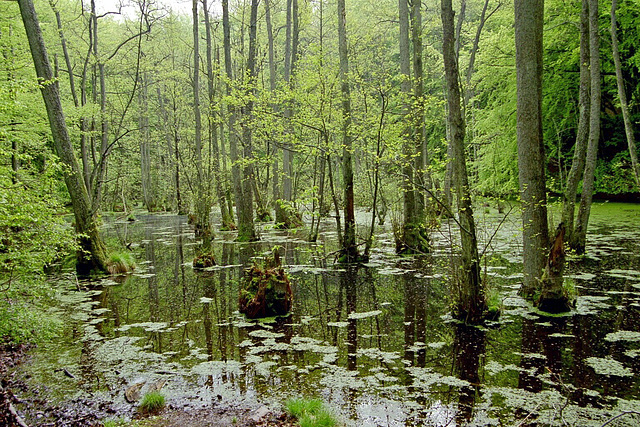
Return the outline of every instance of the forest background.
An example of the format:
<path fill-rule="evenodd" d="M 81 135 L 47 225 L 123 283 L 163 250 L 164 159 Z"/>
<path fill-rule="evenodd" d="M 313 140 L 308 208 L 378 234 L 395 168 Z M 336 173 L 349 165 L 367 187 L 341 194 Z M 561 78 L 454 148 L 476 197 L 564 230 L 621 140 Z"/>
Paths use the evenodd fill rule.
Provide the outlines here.
<path fill-rule="evenodd" d="M 128 1 L 128 13 L 95 11 L 95 2 L 35 1 L 45 41 L 60 90 L 62 104 L 94 216 L 104 211 L 130 212 L 135 208 L 192 215 L 198 233 L 206 238 L 214 233 L 209 215 L 214 204 L 223 230 L 237 227 L 245 240 L 257 239 L 253 219 L 268 220 L 274 212 L 276 225 L 294 228 L 302 217 L 310 220 L 309 240 L 317 239 L 318 217 L 332 215 L 341 221 L 349 184 L 347 159 L 353 159 L 353 203 L 393 222 L 400 231 L 406 207 L 406 181 L 433 206 L 427 222 L 452 212 L 452 171 L 448 157 L 451 128 L 448 121 L 440 3 L 432 2 L 410 5 L 410 47 L 414 50 L 410 72 L 404 67 L 397 3 L 365 1 L 264 1 L 254 10 L 251 1 L 195 2 L 195 14 L 174 13 L 154 1 Z M 18 341 L 30 338 L 31 331 L 13 327 L 36 318 L 26 306 L 13 304 L 16 295 L 44 295 L 46 287 L 38 277 L 43 268 L 78 246 L 63 217 L 71 203 L 64 179 L 70 172 L 57 158 L 17 2 L 0 2 L 0 228 L 0 283 L 5 288 L 0 317 L 4 337 Z M 517 199 L 519 194 L 516 125 L 516 61 L 513 5 L 507 1 L 455 1 L 455 50 L 461 93 L 469 187 L 474 198 Z M 564 195 L 573 158 L 579 119 L 581 1 L 546 0 L 544 20 L 543 122 L 546 186 L 551 197 Z M 623 118 L 611 46 L 611 1 L 600 1 L 599 20 L 602 95 L 600 109 L 601 130 L 595 167 L 594 193 L 630 200 L 637 191 Z M 637 140 L 640 88 L 640 4 L 626 0 L 617 5 L 617 30 L 624 90 Z M 341 41 L 338 8 L 346 7 L 348 44 Z M 348 226 L 340 239 L 367 240 L 368 230 L 354 229 L 351 237 Z M 415 151 L 406 152 L 408 135 Z"/>

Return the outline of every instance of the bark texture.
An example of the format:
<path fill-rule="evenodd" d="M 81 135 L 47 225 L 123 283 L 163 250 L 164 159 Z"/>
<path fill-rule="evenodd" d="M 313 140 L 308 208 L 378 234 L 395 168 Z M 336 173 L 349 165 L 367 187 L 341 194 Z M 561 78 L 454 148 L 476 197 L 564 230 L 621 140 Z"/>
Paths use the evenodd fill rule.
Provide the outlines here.
<path fill-rule="evenodd" d="M 458 292 L 455 311 L 457 316 L 471 323 L 482 321 L 486 307 L 485 293 L 480 276 L 479 259 L 477 244 L 477 239 L 468 182 L 464 143 L 465 133 L 465 124 L 462 112 L 454 38 L 454 14 L 451 0 L 441 0 L 443 32 L 443 53 L 447 90 L 448 112 L 448 120 L 451 131 L 451 138 L 449 142 L 453 156 L 450 160 L 454 170 L 453 179 L 455 184 L 456 200 L 461 237 L 461 256 L 462 264 L 459 271 L 457 288 Z"/>
<path fill-rule="evenodd" d="M 545 266 L 547 248 L 549 243 L 546 198 L 545 165 L 542 125 L 542 82 L 543 24 L 544 0 L 515 0 L 515 27 L 517 86 L 517 130 L 519 181 L 522 202 L 523 234 L 523 265 L 524 278 L 521 292 L 530 297 L 539 287 L 539 281 Z"/>
<path fill-rule="evenodd" d="M 586 246 L 586 235 L 590 213 L 594 186 L 595 171 L 600 131 L 601 87 L 601 75 L 599 49 L 598 4 L 598 0 L 589 0 L 589 32 L 590 54 L 590 80 L 591 80 L 589 136 L 585 164 L 582 191 L 575 230 L 571 237 L 570 246 L 579 254 L 584 254 Z"/>
<path fill-rule="evenodd" d="M 562 221 L 565 225 L 566 232 L 565 241 L 572 241 L 571 237 L 574 231 L 574 220 L 576 196 L 579 182 L 583 174 L 589 130 L 590 88 L 590 80 L 589 65 L 590 61 L 589 44 L 589 31 L 588 0 L 582 0 L 582 4 L 580 20 L 580 78 L 579 101 L 579 120 L 573 158 L 571 168 L 569 172 L 563 199 L 563 204 Z"/>

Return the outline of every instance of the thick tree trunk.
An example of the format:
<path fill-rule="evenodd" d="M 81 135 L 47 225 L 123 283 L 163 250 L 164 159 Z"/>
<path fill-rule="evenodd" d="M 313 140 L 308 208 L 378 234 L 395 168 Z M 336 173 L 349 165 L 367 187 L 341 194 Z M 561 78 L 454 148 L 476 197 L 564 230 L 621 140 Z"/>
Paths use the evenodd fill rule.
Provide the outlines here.
<path fill-rule="evenodd" d="M 517 131 L 519 178 L 523 215 L 523 270 L 524 276 L 521 293 L 530 297 L 539 287 L 539 280 L 545 267 L 547 247 L 549 243 L 546 199 L 545 162 L 542 126 L 542 80 L 543 26 L 544 0 L 515 0 L 515 28 L 517 83 Z"/>
<path fill-rule="evenodd" d="M 356 231 L 354 203 L 354 177 L 352 159 L 351 110 L 351 103 L 349 77 L 349 65 L 347 47 L 346 16 L 345 0 L 338 0 L 338 30 L 342 108 L 343 174 L 344 196 L 344 209 L 345 225 L 342 249 L 343 260 L 347 262 L 354 262 L 358 259 L 358 254 L 356 242 Z"/>
<path fill-rule="evenodd" d="M 590 80 L 589 25 L 588 0 L 582 0 L 582 4 L 580 20 L 580 76 L 579 103 L 579 119 L 572 163 L 567 179 L 563 200 L 562 222 L 565 224 L 565 241 L 571 242 L 574 231 L 574 219 L 576 196 L 579 182 L 583 174 L 589 130 L 590 90 Z"/>
<path fill-rule="evenodd" d="M 455 55 L 454 42 L 454 14 L 451 0 L 441 0 L 443 31 L 443 53 L 446 79 L 447 83 L 448 119 L 451 131 L 451 151 L 453 156 L 449 161 L 453 164 L 456 196 L 461 237 L 462 263 L 459 273 L 457 288 L 458 292 L 455 311 L 456 316 L 472 323 L 480 321 L 486 309 L 486 303 L 484 290 L 480 276 L 479 257 L 477 245 L 477 239 L 468 182 L 464 143 L 465 131 L 465 123 L 462 114 L 460 93 L 458 77 L 458 67 Z"/>
<path fill-rule="evenodd" d="M 54 78 L 46 50 L 39 23 L 32 0 L 18 0 L 24 25 L 27 35 L 43 98 L 46 108 L 54 142 L 56 152 L 61 161 L 69 168 L 69 172 L 65 175 L 65 182 L 71 198 L 76 223 L 75 228 L 79 235 L 80 250 L 78 252 L 77 269 L 80 274 L 87 274 L 94 270 L 106 271 L 106 250 L 100 237 L 96 218 L 92 211 L 88 194 L 68 133 L 60 99 L 58 85 Z"/>
<path fill-rule="evenodd" d="M 571 237 L 570 246 L 579 254 L 584 254 L 586 245 L 586 235 L 590 213 L 594 186 L 595 171 L 600 131 L 601 87 L 601 76 L 599 50 L 598 1 L 598 0 L 589 0 L 589 27 L 591 93 L 590 98 L 590 120 L 589 135 L 580 203 L 575 230 Z"/>
<path fill-rule="evenodd" d="M 616 18 L 617 0 L 612 0 L 611 13 L 611 29 L 610 27 L 612 46 L 612 51 L 615 67 L 618 93 L 621 107 L 630 157 L 635 180 L 640 191 L 640 166 L 636 149 L 633 126 L 630 116 L 626 93 L 624 85 L 624 79 L 622 73 L 622 66 L 620 57 L 619 46 L 617 35 L 617 25 Z"/>

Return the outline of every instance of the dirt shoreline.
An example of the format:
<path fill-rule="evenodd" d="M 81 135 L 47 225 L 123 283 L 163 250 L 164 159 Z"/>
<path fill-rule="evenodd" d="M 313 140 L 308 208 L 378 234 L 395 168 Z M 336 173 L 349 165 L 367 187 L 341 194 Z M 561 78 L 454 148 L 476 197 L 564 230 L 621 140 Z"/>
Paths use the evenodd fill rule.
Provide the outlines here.
<path fill-rule="evenodd" d="M 138 426 L 147 427 L 221 427 L 225 426 L 250 427 L 294 426 L 298 424 L 284 413 L 271 410 L 264 405 L 256 408 L 242 407 L 235 407 L 222 403 L 210 408 L 189 409 L 168 407 L 156 416 L 145 417 L 133 411 L 125 414 L 119 413 L 108 403 L 92 401 L 88 399 L 77 399 L 61 405 L 53 405 L 38 396 L 42 394 L 38 387 L 31 386 L 17 375 L 17 367 L 29 359 L 29 351 L 33 346 L 22 345 L 18 346 L 0 346 L 0 426 L 15 427 L 33 426 L 74 427 L 101 427 L 106 419 L 133 418 Z"/>

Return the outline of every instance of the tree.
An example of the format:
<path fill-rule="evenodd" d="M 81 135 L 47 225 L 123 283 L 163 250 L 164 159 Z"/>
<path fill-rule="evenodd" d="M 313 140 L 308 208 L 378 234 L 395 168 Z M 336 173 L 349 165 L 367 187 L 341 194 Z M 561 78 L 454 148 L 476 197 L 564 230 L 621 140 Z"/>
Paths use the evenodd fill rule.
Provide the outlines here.
<path fill-rule="evenodd" d="M 342 161 L 343 173 L 345 226 L 343 240 L 342 251 L 343 259 L 347 262 L 354 262 L 358 259 L 358 254 L 356 242 L 356 232 L 354 200 L 354 179 L 352 159 L 351 112 L 351 102 L 349 72 L 349 62 L 347 48 L 346 13 L 345 0 L 338 0 L 338 31 L 341 89 L 342 113 L 342 138 L 343 144 Z"/>
<path fill-rule="evenodd" d="M 635 142 L 633 125 L 630 116 L 622 69 L 617 32 L 617 22 L 616 18 L 617 0 L 612 0 L 611 13 L 611 25 L 610 29 L 612 46 L 612 54 L 614 62 L 618 95 L 620 102 L 620 107 L 622 114 L 629 153 L 632 165 L 632 169 L 636 184 L 640 190 L 640 167 Z"/>
<path fill-rule="evenodd" d="M 589 60 L 590 56 L 589 49 L 589 12 L 588 0 L 582 0 L 582 4 L 580 18 L 580 65 L 579 102 L 578 106 L 579 110 L 579 119 L 577 133 L 575 142 L 573 159 L 567 179 L 563 201 L 562 221 L 565 226 L 566 241 L 572 241 L 572 237 L 574 229 L 574 215 L 577 189 L 579 182 L 584 170 L 586 151 L 589 129 L 590 89 Z"/>
<path fill-rule="evenodd" d="M 517 90 L 517 130 L 519 181 L 522 204 L 523 238 L 523 270 L 524 276 L 521 293 L 531 297 L 539 287 L 539 280 L 545 266 L 545 256 L 549 241 L 547 217 L 545 169 L 546 160 L 544 154 L 542 123 L 542 72 L 544 0 L 515 0 L 515 31 Z"/>
<path fill-rule="evenodd" d="M 601 76 L 599 48 L 598 1 L 599 0 L 589 0 L 589 38 L 590 60 L 590 95 L 589 134 L 580 204 L 575 229 L 571 237 L 570 245 L 579 254 L 584 254 L 586 245 L 586 235 L 590 213 L 594 186 L 595 172 L 600 131 L 601 87 Z"/>
<path fill-rule="evenodd" d="M 459 77 L 454 45 L 454 14 L 451 0 L 441 0 L 443 35 L 443 51 L 446 79 L 448 107 L 448 120 L 451 138 L 450 142 L 452 157 L 449 161 L 452 163 L 461 238 L 462 262 L 457 286 L 458 292 L 455 311 L 457 316 L 473 323 L 481 320 L 487 307 L 483 286 L 480 276 L 480 271 L 476 232 L 468 181 L 464 142 L 465 132 L 465 122 L 462 114 L 459 84 Z"/>
<path fill-rule="evenodd" d="M 57 155 L 69 170 L 65 177 L 65 182 L 72 202 L 75 220 L 75 228 L 78 234 L 79 248 L 76 270 L 81 274 L 87 274 L 93 271 L 106 271 L 107 267 L 106 251 L 98 230 L 98 223 L 95 213 L 91 208 L 91 204 L 81 171 L 77 162 L 68 132 L 59 94 L 58 84 L 54 77 L 42 35 L 38 18 L 32 0 L 19 0 L 19 5 L 32 56 L 46 109 Z"/>
<path fill-rule="evenodd" d="M 210 220 L 210 207 L 209 196 L 205 182 L 202 154 L 202 126 L 200 106 L 200 66 L 199 43 L 199 27 L 198 0 L 192 0 L 193 36 L 194 49 L 193 72 L 193 96 L 195 124 L 195 129 L 194 140 L 196 159 L 196 168 L 197 176 L 195 201 L 196 221 L 195 225 L 196 235 L 203 237 L 206 246 L 206 241 L 210 240 L 212 234 Z"/>
<path fill-rule="evenodd" d="M 411 125 L 407 124 L 402 131 L 404 161 L 403 170 L 403 197 L 404 221 L 401 240 L 396 244 L 398 253 L 427 253 L 429 244 L 424 225 L 424 203 L 418 199 L 423 197 L 417 190 L 421 183 L 419 177 L 423 169 L 422 152 L 424 110 L 423 105 L 421 29 L 420 16 L 420 1 L 416 1 L 411 13 L 412 19 L 411 31 L 414 44 L 414 75 L 411 79 L 409 31 L 409 9 L 408 0 L 399 0 L 399 24 L 400 31 L 399 40 L 400 52 L 401 96 L 403 96 L 403 114 Z M 413 95 L 411 90 L 412 81 L 414 85 Z"/>

